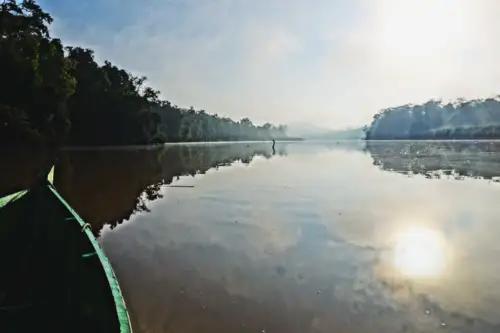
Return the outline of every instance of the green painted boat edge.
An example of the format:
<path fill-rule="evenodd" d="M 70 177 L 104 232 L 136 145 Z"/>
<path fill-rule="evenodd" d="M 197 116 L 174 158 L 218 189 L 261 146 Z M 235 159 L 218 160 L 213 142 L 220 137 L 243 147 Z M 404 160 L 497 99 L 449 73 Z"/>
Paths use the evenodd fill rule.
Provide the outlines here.
<path fill-rule="evenodd" d="M 132 333 L 132 328 L 125 301 L 122 294 L 118 281 L 109 261 L 107 257 L 89 228 L 87 228 L 88 224 L 83 221 L 82 219 L 62 197 L 55 188 L 53 184 L 54 167 L 52 167 L 47 177 L 48 184 L 41 185 L 43 186 L 47 186 L 55 196 L 72 215 L 82 228 L 82 232 L 84 232 L 94 248 L 95 252 L 99 258 L 110 287 L 115 304 L 115 307 L 119 323 L 120 333 Z M 29 192 L 29 189 L 25 189 L 5 196 L 0 198 L 0 208 L 19 199 Z M 83 254 L 83 257 L 87 257 L 93 255 L 94 253 Z"/>
<path fill-rule="evenodd" d="M 1 208 L 7 205 L 8 203 L 13 202 L 19 199 L 23 196 L 29 191 L 27 190 L 22 190 L 5 196 L 0 198 L 0 208 Z"/>
<path fill-rule="evenodd" d="M 107 257 L 89 228 L 87 228 L 88 225 L 82 219 L 62 197 L 57 191 L 52 184 L 46 185 L 73 216 L 75 220 L 79 223 L 82 228 L 82 232 L 84 232 L 92 244 L 95 250 L 95 252 L 98 256 L 107 278 L 114 300 L 120 328 L 120 333 L 132 333 L 132 330 L 129 316 L 125 302 L 115 274 Z"/>
<path fill-rule="evenodd" d="M 0 197 L 0 208 L 4 207 L 5 206 L 9 203 L 13 202 L 19 199 L 28 192 L 29 189 L 25 189 L 9 194 L 8 194 L 2 197 Z M 50 184 L 53 184 L 54 170 L 55 167 L 53 165 L 47 176 L 47 180 L 48 180 Z"/>
<path fill-rule="evenodd" d="M 52 167 L 49 172 L 47 176 L 47 180 L 53 185 L 54 173 L 55 166 L 52 166 Z"/>

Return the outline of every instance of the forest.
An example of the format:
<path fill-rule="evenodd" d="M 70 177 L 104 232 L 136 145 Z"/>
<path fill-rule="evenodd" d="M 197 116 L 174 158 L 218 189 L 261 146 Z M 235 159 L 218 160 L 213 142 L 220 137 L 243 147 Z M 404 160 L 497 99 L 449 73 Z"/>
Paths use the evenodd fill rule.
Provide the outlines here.
<path fill-rule="evenodd" d="M 384 109 L 375 115 L 371 124 L 365 130 L 367 140 L 443 140 L 496 139 L 500 138 L 500 95 L 492 98 L 468 100 L 461 98 L 445 103 L 439 100 L 432 100 L 420 105 L 413 105 L 409 104 L 397 107 Z"/>
<path fill-rule="evenodd" d="M 97 63 L 92 50 L 75 46 L 63 45 L 61 40 L 51 37 L 49 27 L 54 19 L 33 0 L 4 0 L 0 5 L 0 137 L 2 145 L 129 145 L 171 142 L 287 139 L 286 126 L 269 124 L 255 125 L 248 117 L 237 121 L 192 108 L 185 109 L 160 98 L 160 92 L 146 85 L 146 77 L 138 77 L 106 60 L 103 65 Z"/>

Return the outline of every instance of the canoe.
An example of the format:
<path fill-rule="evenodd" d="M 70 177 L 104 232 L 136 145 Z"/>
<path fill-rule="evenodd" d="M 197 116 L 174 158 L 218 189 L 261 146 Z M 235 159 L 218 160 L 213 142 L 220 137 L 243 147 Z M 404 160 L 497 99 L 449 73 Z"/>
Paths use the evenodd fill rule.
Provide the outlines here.
<path fill-rule="evenodd" d="M 0 198 L 0 332 L 111 332 L 128 333 L 132 331 L 126 305 L 111 265 L 93 234 L 89 225 L 84 222 L 56 190 L 52 182 L 54 168 L 51 172 L 30 188 Z"/>

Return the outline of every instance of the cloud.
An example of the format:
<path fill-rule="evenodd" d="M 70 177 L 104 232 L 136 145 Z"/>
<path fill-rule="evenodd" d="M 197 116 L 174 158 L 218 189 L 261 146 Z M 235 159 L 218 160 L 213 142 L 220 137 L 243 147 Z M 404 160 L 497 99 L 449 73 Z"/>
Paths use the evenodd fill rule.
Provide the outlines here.
<path fill-rule="evenodd" d="M 332 48 L 329 71 L 346 79 L 345 90 L 355 89 L 356 95 L 365 101 L 350 103 L 355 100 L 354 95 L 347 104 L 360 106 L 362 110 L 367 110 L 371 104 L 375 109 L 410 102 L 418 103 L 434 97 L 453 98 L 460 96 L 471 98 L 492 94 L 500 82 L 497 61 L 500 49 L 495 41 L 500 35 L 499 24 L 493 18 L 499 11 L 499 4 L 489 1 L 456 1 L 442 0 L 430 2 L 409 0 L 405 1 L 380 0 L 374 1 L 364 24 L 349 33 L 341 44 Z"/>
<path fill-rule="evenodd" d="M 418 103 L 437 97 L 446 98 L 487 96 L 496 93 L 495 89 L 500 83 L 500 67 L 496 66 L 500 55 L 500 47 L 496 41 L 500 38 L 499 4 L 493 0 L 441 0 L 431 1 L 404 0 L 347 1 L 343 0 L 306 2 L 297 0 L 283 1 L 206 0 L 134 1 L 103 0 L 89 7 L 84 1 L 73 7 L 55 0 L 46 4 L 56 19 L 53 32 L 67 42 L 92 47 L 100 59 L 107 59 L 136 73 L 148 76 L 152 85 L 162 91 L 164 97 L 181 106 L 193 106 L 239 119 L 248 115 L 257 122 L 309 122 L 337 127 L 364 124 L 381 108 L 409 102 Z"/>

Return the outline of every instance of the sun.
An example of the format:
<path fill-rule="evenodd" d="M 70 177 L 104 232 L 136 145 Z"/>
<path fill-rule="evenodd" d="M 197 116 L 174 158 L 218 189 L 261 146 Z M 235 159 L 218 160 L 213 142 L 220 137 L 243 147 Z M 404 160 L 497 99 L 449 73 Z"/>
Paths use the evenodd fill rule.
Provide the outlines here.
<path fill-rule="evenodd" d="M 438 277 L 444 273 L 447 263 L 447 256 L 446 243 L 442 235 L 431 229 L 423 228 L 412 228 L 396 234 L 396 243 L 394 249 L 394 264 L 401 274 L 411 277 Z"/>
<path fill-rule="evenodd" d="M 380 0 L 377 9 L 377 26 L 379 47 L 387 53 L 395 57 L 408 57 L 412 59 L 426 57 L 435 57 L 457 42 L 460 42 L 463 36 L 463 30 L 466 25 L 467 3 L 461 0 Z"/>

